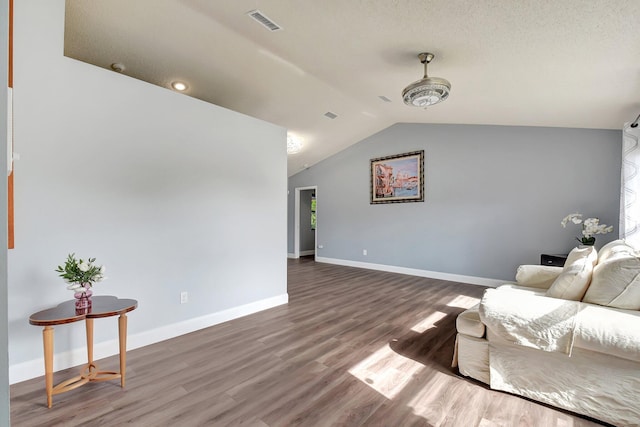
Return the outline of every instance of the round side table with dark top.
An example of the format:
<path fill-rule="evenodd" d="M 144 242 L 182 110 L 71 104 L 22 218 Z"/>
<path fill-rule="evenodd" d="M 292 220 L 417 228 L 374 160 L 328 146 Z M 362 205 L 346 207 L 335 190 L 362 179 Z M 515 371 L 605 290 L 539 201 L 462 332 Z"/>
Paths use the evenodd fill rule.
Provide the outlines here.
<path fill-rule="evenodd" d="M 30 324 L 38 326 L 44 326 L 43 336 L 45 371 L 45 379 L 47 398 L 47 406 L 51 408 L 53 395 L 62 393 L 72 390 L 89 382 L 103 381 L 121 378 L 121 387 L 125 387 L 126 357 L 127 320 L 126 313 L 137 308 L 137 301 L 132 299 L 122 299 L 112 296 L 92 296 L 92 305 L 89 309 L 76 310 L 74 300 L 64 302 L 55 307 L 32 314 L 29 319 Z M 55 386 L 53 384 L 53 368 L 54 334 L 53 326 L 76 322 L 85 320 L 88 362 L 81 370 L 80 375 L 66 380 Z M 118 316 L 120 371 L 116 372 L 110 371 L 100 371 L 93 359 L 93 320 L 97 318 L 111 317 Z"/>

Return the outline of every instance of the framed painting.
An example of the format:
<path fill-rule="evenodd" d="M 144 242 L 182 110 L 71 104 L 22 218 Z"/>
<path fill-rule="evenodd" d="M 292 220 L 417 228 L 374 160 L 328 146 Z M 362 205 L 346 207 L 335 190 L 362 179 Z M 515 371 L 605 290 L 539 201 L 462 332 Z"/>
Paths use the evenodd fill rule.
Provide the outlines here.
<path fill-rule="evenodd" d="M 413 202 L 424 202 L 424 150 L 418 151 L 384 157 L 371 159 L 370 164 L 370 204 L 390 203 Z"/>

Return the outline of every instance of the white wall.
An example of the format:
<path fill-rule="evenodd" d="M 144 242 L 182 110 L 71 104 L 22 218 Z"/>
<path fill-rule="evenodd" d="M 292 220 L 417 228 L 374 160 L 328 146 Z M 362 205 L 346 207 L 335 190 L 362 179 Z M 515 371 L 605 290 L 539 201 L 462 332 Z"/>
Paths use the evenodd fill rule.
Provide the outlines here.
<path fill-rule="evenodd" d="M 9 426 L 9 392 L 8 379 L 9 375 L 8 366 L 8 325 L 7 308 L 8 304 L 7 295 L 7 227 L 0 227 L 0 309 L 4 313 L 0 318 L 0 365 L 0 426 Z M 0 165 L 6 165 L 6 148 L 7 104 L 3 101 L 7 98 L 6 85 L 2 84 L 0 88 Z M 3 170 L 0 174 L 0 224 L 7 224 L 7 183 L 6 174 Z M 0 0 L 0 40 L 7 40 L 8 28 L 8 0 Z M 8 43 L 0 43 L 0 81 L 7 82 L 8 58 Z"/>
<path fill-rule="evenodd" d="M 286 302 L 286 129 L 111 72 L 63 57 L 64 0 L 19 0 L 15 12 L 15 142 L 22 159 L 15 165 L 16 249 L 9 253 L 9 280 L 10 378 L 12 382 L 42 374 L 41 329 L 28 324 L 29 314 L 73 297 L 53 269 L 71 252 L 106 265 L 108 280 L 95 286 L 93 293 L 138 299 L 140 307 L 129 315 L 129 343 L 131 348 Z M 81 323 L 56 327 L 56 369 L 83 362 L 84 328 Z M 116 318 L 97 321 L 95 335 L 97 358 L 116 352 Z M 180 304 L 180 291 L 189 291 L 189 304 Z"/>

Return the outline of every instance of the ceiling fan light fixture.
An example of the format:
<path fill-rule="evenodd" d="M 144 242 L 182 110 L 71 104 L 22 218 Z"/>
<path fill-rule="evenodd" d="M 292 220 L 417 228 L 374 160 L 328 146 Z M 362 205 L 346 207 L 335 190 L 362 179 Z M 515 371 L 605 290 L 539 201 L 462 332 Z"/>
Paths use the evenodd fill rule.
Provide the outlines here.
<path fill-rule="evenodd" d="M 302 141 L 301 139 L 290 134 L 287 134 L 287 154 L 295 154 L 301 151 L 302 147 Z"/>
<path fill-rule="evenodd" d="M 447 99 L 450 93 L 451 85 L 446 79 L 435 77 L 429 77 L 427 73 L 427 65 L 435 56 L 430 53 L 422 53 L 417 56 L 424 65 L 424 78 L 412 83 L 403 90 L 402 95 L 403 100 L 408 106 L 423 107 L 427 107 L 443 101 Z"/>

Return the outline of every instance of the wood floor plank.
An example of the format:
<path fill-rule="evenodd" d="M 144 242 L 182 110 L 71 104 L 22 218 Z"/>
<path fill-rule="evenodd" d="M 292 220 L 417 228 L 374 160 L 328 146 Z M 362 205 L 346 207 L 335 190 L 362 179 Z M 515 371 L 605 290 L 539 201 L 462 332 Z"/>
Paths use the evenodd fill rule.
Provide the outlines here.
<path fill-rule="evenodd" d="M 460 376 L 450 368 L 455 336 L 455 317 L 478 301 L 484 291 L 483 287 L 432 279 L 318 263 L 304 258 L 288 261 L 288 304 L 128 352 L 127 388 L 121 390 L 117 381 L 90 384 L 68 393 L 54 396 L 54 406 L 47 410 L 43 377 L 11 385 L 11 417 L 13 426 L 119 426 L 125 424 L 137 426 L 228 426 L 273 427 L 286 426 L 404 427 L 411 426 L 474 426 L 491 427 L 532 426 L 585 427 L 602 425 L 595 421 L 515 396 L 490 390 L 487 386 Z M 98 361 L 103 368 L 117 369 L 117 356 Z M 56 381 L 75 374 L 75 369 L 56 373 Z"/>

